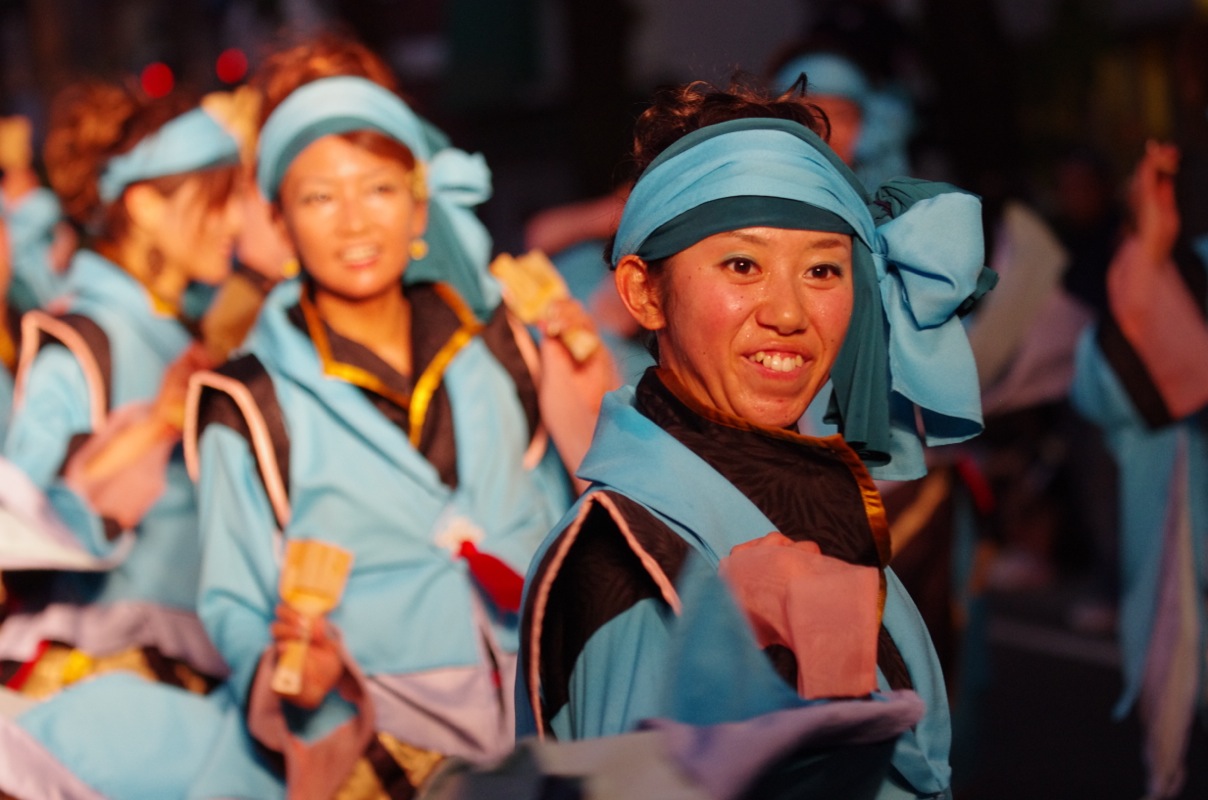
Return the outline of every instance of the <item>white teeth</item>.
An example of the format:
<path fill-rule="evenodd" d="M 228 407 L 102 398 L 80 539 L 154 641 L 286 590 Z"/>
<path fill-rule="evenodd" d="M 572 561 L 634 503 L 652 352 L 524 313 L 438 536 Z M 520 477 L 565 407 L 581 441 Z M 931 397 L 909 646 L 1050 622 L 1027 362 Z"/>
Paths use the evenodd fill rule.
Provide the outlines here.
<path fill-rule="evenodd" d="M 374 257 L 377 253 L 377 247 L 372 245 L 363 245 L 344 249 L 341 253 L 341 258 L 346 261 L 353 262 L 365 261 Z"/>
<path fill-rule="evenodd" d="M 750 357 L 752 361 L 759 363 L 774 371 L 788 372 L 803 366 L 805 362 L 803 357 L 798 354 L 790 355 L 768 354 L 764 351 L 759 351 Z"/>

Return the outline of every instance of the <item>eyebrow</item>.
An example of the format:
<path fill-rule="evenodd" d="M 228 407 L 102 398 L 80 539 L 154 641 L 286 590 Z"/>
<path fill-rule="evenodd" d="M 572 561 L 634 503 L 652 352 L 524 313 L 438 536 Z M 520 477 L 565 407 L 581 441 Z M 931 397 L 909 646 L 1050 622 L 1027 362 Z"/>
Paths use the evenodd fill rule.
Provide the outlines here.
<path fill-rule="evenodd" d="M 817 240 L 810 244 L 808 249 L 813 250 L 822 250 L 841 247 L 846 243 L 844 238 L 837 236 Z M 768 241 L 767 237 L 757 234 L 750 233 L 743 231 L 730 231 L 729 235 L 739 239 L 745 241 L 755 244 L 766 244 Z"/>

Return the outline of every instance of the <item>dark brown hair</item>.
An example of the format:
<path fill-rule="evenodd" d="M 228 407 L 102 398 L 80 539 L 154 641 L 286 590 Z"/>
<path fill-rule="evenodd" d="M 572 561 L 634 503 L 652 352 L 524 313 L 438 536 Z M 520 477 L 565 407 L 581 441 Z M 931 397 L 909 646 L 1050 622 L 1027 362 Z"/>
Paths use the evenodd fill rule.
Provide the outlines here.
<path fill-rule="evenodd" d="M 260 120 L 261 125 L 281 102 L 300 86 L 322 78 L 340 76 L 353 76 L 365 78 L 399 94 L 398 84 L 389 66 L 375 53 L 359 41 L 339 33 L 328 32 L 283 47 L 266 57 L 249 82 L 261 95 Z"/>
<path fill-rule="evenodd" d="M 632 151 L 628 164 L 634 180 L 661 153 L 676 141 L 695 130 L 726 121 L 749 118 L 773 118 L 798 122 L 825 139 L 829 137 L 829 125 L 823 112 L 806 98 L 802 85 L 796 84 L 787 91 L 777 94 L 756 86 L 747 79 L 737 77 L 725 90 L 702 81 L 658 89 L 650 106 L 640 115 L 635 124 Z"/>

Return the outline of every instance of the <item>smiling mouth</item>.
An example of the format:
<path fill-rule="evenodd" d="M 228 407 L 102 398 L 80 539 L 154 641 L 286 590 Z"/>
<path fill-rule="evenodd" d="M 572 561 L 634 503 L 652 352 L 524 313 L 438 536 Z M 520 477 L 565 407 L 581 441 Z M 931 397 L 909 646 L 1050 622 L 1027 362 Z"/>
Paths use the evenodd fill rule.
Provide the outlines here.
<path fill-rule="evenodd" d="M 340 259 L 347 264 L 354 265 L 364 264 L 376 258 L 379 252 L 379 248 L 375 245 L 359 245 L 346 248 L 340 252 Z"/>
<path fill-rule="evenodd" d="M 804 358 L 799 354 L 788 354 L 768 353 L 760 351 L 749 357 L 751 361 L 759 364 L 773 371 L 786 373 L 801 368 L 805 362 Z"/>

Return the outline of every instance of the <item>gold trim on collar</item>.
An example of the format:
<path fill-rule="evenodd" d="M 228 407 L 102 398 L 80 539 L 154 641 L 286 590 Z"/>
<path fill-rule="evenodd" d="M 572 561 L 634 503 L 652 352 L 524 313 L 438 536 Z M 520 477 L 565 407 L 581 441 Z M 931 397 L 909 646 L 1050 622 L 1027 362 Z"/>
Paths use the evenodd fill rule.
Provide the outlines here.
<path fill-rule="evenodd" d="M 408 437 L 413 447 L 418 449 L 424 425 L 432 398 L 442 382 L 444 374 L 453 359 L 484 328 L 453 288 L 443 284 L 436 284 L 435 288 L 439 296 L 454 311 L 462 326 L 448 339 L 417 379 L 410 398 L 386 386 L 380 378 L 364 368 L 336 360 L 332 354 L 329 338 L 318 312 L 305 289 L 300 293 L 299 305 L 325 374 L 379 394 L 407 411 L 409 419 Z"/>
<path fill-rule="evenodd" d="M 454 357 L 485 327 L 473 314 L 460 296 L 448 284 L 436 284 L 435 288 L 439 296 L 455 312 L 462 326 L 450 337 L 434 357 L 417 380 L 413 389 L 411 405 L 409 409 L 410 425 L 409 435 L 412 445 L 418 449 L 424 421 L 432 398 L 443 379 L 444 374 Z"/>

